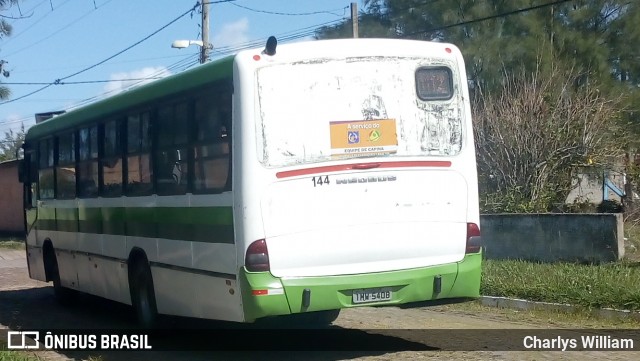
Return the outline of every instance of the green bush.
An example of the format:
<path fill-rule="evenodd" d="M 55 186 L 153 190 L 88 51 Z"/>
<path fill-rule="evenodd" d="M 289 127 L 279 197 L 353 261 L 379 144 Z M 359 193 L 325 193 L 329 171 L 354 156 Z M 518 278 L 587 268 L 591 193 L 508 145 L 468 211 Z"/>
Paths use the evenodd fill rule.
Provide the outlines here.
<path fill-rule="evenodd" d="M 615 200 L 603 200 L 597 207 L 597 212 L 600 213 L 620 213 L 624 212 L 624 208 L 622 204 L 619 202 Z"/>

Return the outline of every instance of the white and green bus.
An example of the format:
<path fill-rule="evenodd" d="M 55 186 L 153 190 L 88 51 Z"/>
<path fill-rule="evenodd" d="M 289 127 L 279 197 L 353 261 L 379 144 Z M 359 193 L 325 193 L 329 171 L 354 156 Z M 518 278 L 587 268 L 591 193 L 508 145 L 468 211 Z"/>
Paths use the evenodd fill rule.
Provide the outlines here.
<path fill-rule="evenodd" d="M 266 48 L 245 51 L 137 88 L 36 124 L 25 135 L 23 171 L 29 274 L 34 279 L 53 282 L 55 293 L 62 301 L 76 290 L 132 305 L 142 325 L 152 325 L 158 314 L 247 322 L 271 316 L 298 314 L 320 322 L 331 322 L 342 308 L 478 297 L 480 284 L 481 256 L 476 164 L 468 90 L 461 52 L 451 44 L 389 39 L 344 39 L 277 45 L 273 38 Z"/>

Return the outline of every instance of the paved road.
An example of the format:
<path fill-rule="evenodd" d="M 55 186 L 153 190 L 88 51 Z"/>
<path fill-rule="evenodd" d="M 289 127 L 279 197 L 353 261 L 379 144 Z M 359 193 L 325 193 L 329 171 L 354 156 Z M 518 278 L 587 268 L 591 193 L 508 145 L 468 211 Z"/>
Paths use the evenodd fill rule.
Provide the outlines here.
<path fill-rule="evenodd" d="M 490 315 L 448 310 L 444 307 L 384 308 L 366 308 L 344 310 L 334 324 L 334 328 L 338 329 L 353 342 L 361 346 L 360 351 L 334 351 L 297 353 L 285 352 L 203 352 L 187 351 L 159 352 L 155 351 L 137 352 L 37 352 L 40 359 L 47 361 L 85 360 L 91 356 L 100 356 L 102 361 L 147 360 L 253 360 L 257 358 L 269 360 L 297 359 L 314 360 L 424 360 L 428 359 L 475 360 L 603 360 L 640 360 L 640 352 L 611 352 L 591 351 L 587 352 L 491 351 L 437 351 L 455 344 L 464 344 L 469 349 L 475 350 L 492 349 L 512 338 L 518 330 L 547 328 L 544 322 L 537 323 L 515 322 Z M 29 279 L 23 251 L 0 250 L 0 329 L 7 328 L 14 330 L 74 328 L 79 329 L 131 329 L 133 325 L 129 307 L 87 296 L 80 297 L 80 302 L 73 308 L 64 308 L 55 303 L 50 285 Z M 164 321 L 179 328 L 195 324 L 199 327 L 219 328 L 221 323 L 195 321 L 180 319 L 168 319 Z M 428 330 L 452 329 L 436 338 Z M 372 351 L 376 345 L 387 345 L 379 347 L 391 351 Z M 499 330 L 494 332 L 490 331 L 464 331 L 469 329 Z M 244 339 L 236 341 L 249 343 L 253 341 Z M 7 337 L 3 331 L 0 337 Z"/>
<path fill-rule="evenodd" d="M 7 268 L 25 268 L 27 267 L 25 251 L 23 250 L 0 249 L 0 269 Z"/>

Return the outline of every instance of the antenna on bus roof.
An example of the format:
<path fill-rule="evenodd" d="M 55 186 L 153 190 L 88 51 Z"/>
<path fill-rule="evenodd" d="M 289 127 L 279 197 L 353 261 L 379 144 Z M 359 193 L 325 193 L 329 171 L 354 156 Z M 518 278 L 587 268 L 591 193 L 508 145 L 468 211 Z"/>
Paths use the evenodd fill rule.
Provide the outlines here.
<path fill-rule="evenodd" d="M 268 55 L 272 56 L 276 54 L 277 40 L 275 36 L 270 36 L 266 42 L 266 46 L 262 53 Z"/>

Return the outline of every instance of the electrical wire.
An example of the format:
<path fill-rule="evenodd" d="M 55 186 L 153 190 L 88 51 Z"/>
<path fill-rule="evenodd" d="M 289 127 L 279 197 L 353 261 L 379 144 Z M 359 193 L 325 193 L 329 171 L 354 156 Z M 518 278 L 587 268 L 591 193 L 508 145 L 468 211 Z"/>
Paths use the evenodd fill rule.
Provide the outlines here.
<path fill-rule="evenodd" d="M 333 12 L 336 11 L 340 11 L 340 10 L 344 11 L 349 8 L 348 6 L 338 9 L 309 12 L 298 13 L 294 13 L 276 12 L 256 9 L 234 3 L 229 4 L 237 7 L 248 10 L 253 12 L 273 15 L 290 16 L 305 16 L 321 14 L 328 14 L 338 16 L 344 16 L 345 14 L 340 15 Z"/>
<path fill-rule="evenodd" d="M 64 82 L 64 80 L 83 73 L 100 65 L 112 59 L 148 39 L 188 14 L 193 12 L 200 4 L 196 2 L 196 5 L 166 25 L 162 27 L 148 36 L 119 52 L 102 61 L 81 70 L 65 77 L 57 79 L 53 82 L 47 83 L 43 83 L 23 84 L 26 85 L 42 85 L 44 86 L 19 97 L 5 101 L 0 103 L 1 105 L 17 101 L 28 97 L 45 90 L 53 85 L 76 84 L 82 84 L 96 82 L 106 82 L 101 80 L 95 81 Z M 222 51 L 216 51 L 217 55 L 222 55 L 232 53 L 247 48 L 254 47 L 259 45 L 257 41 L 238 47 L 231 47 Z M 313 35 L 315 34 L 315 30 L 303 33 L 293 34 L 284 37 L 281 41 L 293 40 Z M 236 0 L 221 0 L 209 2 L 209 4 L 224 3 L 229 3 Z M 322 26 L 333 22 L 328 22 L 328 23 L 316 25 L 316 27 Z M 187 68 L 195 65 L 197 63 L 191 63 Z M 341 20 L 336 20 L 335 22 L 343 21 Z M 9 85 L 12 83 L 4 83 Z M 14 85 L 22 85 L 16 83 Z"/>
<path fill-rule="evenodd" d="M 116 57 L 138 45 L 147 40 L 158 33 L 171 25 L 179 20 L 183 17 L 193 12 L 196 8 L 200 6 L 199 2 L 191 8 L 168 23 L 137 42 L 99 62 L 92 65 L 81 70 L 66 76 L 58 79 L 36 90 L 22 96 L 9 100 L 0 103 L 0 105 L 11 103 L 25 98 L 42 91 L 54 85 L 60 84 L 62 81 L 78 75 L 94 68 Z"/>
<path fill-rule="evenodd" d="M 201 4 L 197 3 L 194 7 L 158 30 L 127 48 L 100 62 L 65 77 L 58 79 L 52 83 L 38 83 L 45 86 L 18 98 L 0 103 L 0 105 L 19 100 L 25 98 L 48 88 L 53 85 L 82 84 L 108 82 L 103 80 L 68 82 L 62 81 L 80 74 L 96 67 L 121 54 L 151 37 L 172 24 L 184 16 L 194 11 Z M 574 0 L 559 0 L 557 1 L 511 11 L 471 20 L 401 35 L 404 37 L 427 33 L 494 19 L 505 17 L 516 14 L 522 13 L 568 2 Z M 314 30 L 299 31 L 284 36 L 280 38 L 281 42 L 294 40 L 313 35 L 320 26 L 326 26 L 344 21 L 346 19 L 342 19 L 315 26 Z M 230 46 L 214 49 L 213 53 L 219 55 L 223 55 L 235 52 L 258 45 L 260 40 L 255 40 L 236 46 Z M 314 13 L 287 13 L 265 12 L 277 15 L 310 15 Z M 136 85 L 155 78 L 153 77 L 148 77 L 143 79 L 130 79 L 127 81 L 138 81 Z M 222 0 L 209 2 L 209 4 L 232 2 L 236 0 Z M 192 61 L 185 65 L 183 70 L 194 66 L 197 62 Z M 80 103 L 84 103 L 101 97 L 99 96 L 90 98 L 86 99 Z M 232 4 L 253 11 L 266 12 L 250 8 Z M 439 0 L 435 0 L 421 5 L 432 3 Z"/>
<path fill-rule="evenodd" d="M 294 40 L 308 36 L 313 35 L 318 27 L 332 24 L 345 20 L 343 19 L 339 19 L 291 31 L 277 34 L 276 35 L 282 43 L 290 40 Z M 257 47 L 265 43 L 265 38 L 259 38 L 234 46 L 227 46 L 216 49 L 214 49 L 214 53 L 218 55 L 224 55 L 233 53 L 238 51 Z M 123 82 L 128 81 L 142 81 L 140 82 L 163 78 L 160 76 L 149 76 L 151 77 L 139 78 L 118 79 L 100 80 L 68 81 L 60 81 L 54 85 L 76 85 L 81 84 L 104 83 L 119 81 Z M 49 85 L 49 82 L 2 82 L 3 85 Z M 180 61 L 177 65 L 180 66 Z M 170 66 L 177 66 L 174 64 Z M 192 60 L 189 65 L 191 66 Z"/>
<path fill-rule="evenodd" d="M 501 18 L 534 10 L 569 2 L 574 0 L 560 0 L 558 1 L 552 2 L 511 11 L 484 17 L 461 22 L 454 24 L 433 28 L 431 29 L 404 34 L 400 37 L 408 37 L 420 34 L 430 33 L 431 32 L 444 30 L 455 27 L 460 26 L 481 22 L 489 20 Z"/>
<path fill-rule="evenodd" d="M 37 20 L 24 30 L 15 34 L 10 37 L 4 42 L 4 47 L 19 38 L 25 33 L 32 29 L 34 29 L 36 25 L 53 13 L 53 11 L 49 11 L 44 15 Z M 41 5 L 47 1 L 43 0 L 27 12 L 31 12 Z M 70 2 L 72 0 L 67 0 L 58 6 L 58 9 Z M 4 55 L 5 57 L 8 55 Z"/>
<path fill-rule="evenodd" d="M 5 58 L 18 54 L 35 46 L 57 35 L 61 32 L 74 25 L 83 19 L 92 14 L 96 11 L 109 3 L 114 0 L 109 0 L 104 3 L 98 8 L 93 9 L 85 13 L 76 19 L 69 22 L 64 26 L 52 32 L 45 37 L 37 41 L 15 51 L 8 54 L 4 55 Z M 12 41 L 15 38 L 11 37 Z"/>

